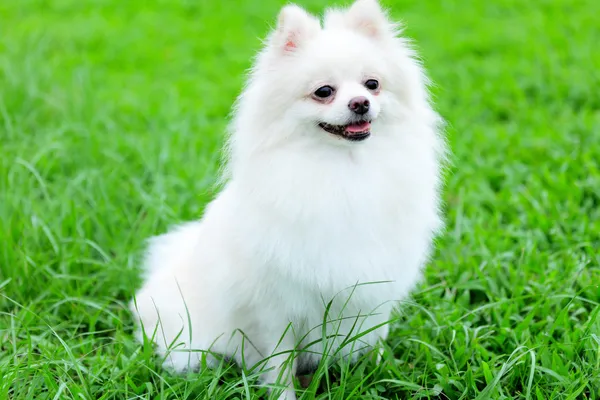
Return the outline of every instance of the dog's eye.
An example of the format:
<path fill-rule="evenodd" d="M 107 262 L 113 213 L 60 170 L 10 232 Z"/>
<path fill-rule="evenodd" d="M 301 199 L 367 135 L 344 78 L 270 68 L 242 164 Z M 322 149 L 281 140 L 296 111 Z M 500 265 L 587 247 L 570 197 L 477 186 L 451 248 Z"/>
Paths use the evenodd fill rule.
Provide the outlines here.
<path fill-rule="evenodd" d="M 316 90 L 313 94 L 316 98 L 323 99 L 325 99 L 333 95 L 334 91 L 334 88 L 330 86 L 326 85 L 321 87 Z"/>
<path fill-rule="evenodd" d="M 370 90 L 377 90 L 379 87 L 379 83 L 377 80 L 373 79 L 368 79 L 364 84 L 365 87 Z"/>

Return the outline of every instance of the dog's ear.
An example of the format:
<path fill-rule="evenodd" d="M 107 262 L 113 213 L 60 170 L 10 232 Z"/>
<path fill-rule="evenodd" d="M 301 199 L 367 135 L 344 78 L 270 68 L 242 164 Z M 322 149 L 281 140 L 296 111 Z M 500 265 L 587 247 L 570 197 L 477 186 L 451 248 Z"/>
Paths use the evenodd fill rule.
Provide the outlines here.
<path fill-rule="evenodd" d="M 275 34 L 275 45 L 280 48 L 285 52 L 293 52 L 305 42 L 317 33 L 321 29 L 320 22 L 313 16 L 297 5 L 286 5 L 281 11 L 278 18 L 278 22 Z"/>
<path fill-rule="evenodd" d="M 393 33 L 395 30 L 393 24 L 390 23 L 386 14 L 379 4 L 377 0 L 356 0 L 350 8 L 343 15 L 345 26 L 358 31 L 370 37 L 378 38 L 384 35 Z"/>

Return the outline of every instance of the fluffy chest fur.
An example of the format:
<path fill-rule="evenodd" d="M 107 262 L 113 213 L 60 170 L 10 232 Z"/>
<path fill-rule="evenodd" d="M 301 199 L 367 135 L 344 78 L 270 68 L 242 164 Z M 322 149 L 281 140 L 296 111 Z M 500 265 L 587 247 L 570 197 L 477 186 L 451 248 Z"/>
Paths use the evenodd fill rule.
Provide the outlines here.
<path fill-rule="evenodd" d="M 223 194 L 223 201 L 228 209 L 235 210 L 236 231 L 244 253 L 253 260 L 252 264 L 270 266 L 299 284 L 317 288 L 330 295 L 350 285 L 378 281 L 395 281 L 395 287 L 390 291 L 403 292 L 413 283 L 426 256 L 433 233 L 439 226 L 436 189 L 437 177 L 437 161 L 433 146 L 425 147 L 422 142 L 430 132 L 425 126 L 422 132 L 414 132 L 414 141 L 409 136 L 402 141 L 374 137 L 371 142 L 357 149 L 328 149 L 299 147 L 295 152 L 288 148 L 249 160 L 240 168 Z"/>

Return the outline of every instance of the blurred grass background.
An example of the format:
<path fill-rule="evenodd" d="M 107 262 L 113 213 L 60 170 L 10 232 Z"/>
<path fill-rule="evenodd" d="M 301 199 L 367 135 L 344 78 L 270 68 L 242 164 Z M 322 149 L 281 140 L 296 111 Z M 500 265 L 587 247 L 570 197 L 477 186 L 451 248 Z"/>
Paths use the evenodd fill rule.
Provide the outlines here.
<path fill-rule="evenodd" d="M 284 1 L 229 1 L 4 0 L 0 6 L 0 399 L 257 398 L 266 394 L 252 379 L 229 365 L 186 378 L 170 376 L 159 368 L 149 346 L 140 347 L 131 339 L 132 319 L 124 307 L 139 283 L 137 263 L 144 239 L 179 221 L 198 217 L 212 194 L 228 112 L 243 83 L 243 75 Z M 447 120 L 454 161 L 446 192 L 448 231 L 439 241 L 438 252 L 427 269 L 427 278 L 394 326 L 383 363 L 378 367 L 366 358 L 354 367 L 335 367 L 331 376 L 319 374 L 303 398 L 429 399 L 600 399 L 600 166 L 600 22 L 600 2 L 589 0 L 441 0 L 437 1 L 391 0 L 383 2 L 406 26 L 406 34 L 415 39 L 433 81 L 437 108 Z M 307 0 L 298 3 L 317 14 L 330 2 Z"/>

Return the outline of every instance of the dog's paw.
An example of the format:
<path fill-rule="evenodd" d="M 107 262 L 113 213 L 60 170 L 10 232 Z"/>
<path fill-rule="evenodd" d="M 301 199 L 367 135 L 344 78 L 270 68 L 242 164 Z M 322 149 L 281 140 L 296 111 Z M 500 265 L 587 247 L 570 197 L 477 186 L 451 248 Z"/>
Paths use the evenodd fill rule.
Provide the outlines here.
<path fill-rule="evenodd" d="M 179 374 L 183 374 L 193 372 L 197 372 L 200 367 L 200 353 L 185 351 L 171 351 L 166 357 L 163 363 L 162 367 L 166 370 Z"/>

